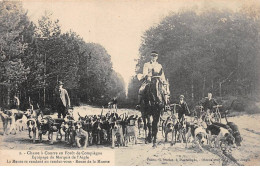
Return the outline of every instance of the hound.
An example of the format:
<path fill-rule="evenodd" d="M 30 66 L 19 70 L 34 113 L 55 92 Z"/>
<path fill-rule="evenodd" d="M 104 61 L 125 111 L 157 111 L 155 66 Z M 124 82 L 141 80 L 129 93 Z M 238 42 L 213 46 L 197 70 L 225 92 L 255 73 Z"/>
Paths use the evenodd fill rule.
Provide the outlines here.
<path fill-rule="evenodd" d="M 84 142 L 82 147 L 85 148 L 88 146 L 88 141 L 89 135 L 88 137 L 88 132 L 82 129 L 82 125 L 80 121 L 76 122 L 75 130 L 76 129 L 75 135 L 75 139 L 74 139 L 76 143 L 77 147 L 81 148 L 79 147 L 81 147 L 81 143 L 80 143 L 81 141 Z"/>
<path fill-rule="evenodd" d="M 11 118 L 10 119 L 9 115 L 6 114 L 2 111 L 0 111 L 0 115 L 3 123 L 3 130 L 4 130 L 3 134 L 6 135 L 4 134 L 9 134 L 8 131 L 8 124 L 12 122 L 10 122 Z"/>
<path fill-rule="evenodd" d="M 190 138 L 192 137 L 193 139 L 193 143 L 197 145 L 198 145 L 199 149 L 203 151 L 202 147 L 200 146 L 206 143 L 208 143 L 208 133 L 207 133 L 205 128 L 202 126 L 204 125 L 192 124 L 187 123 L 187 126 L 188 130 L 186 138 L 187 138 L 186 145 L 187 148 L 187 143 Z"/>
<path fill-rule="evenodd" d="M 235 139 L 230 132 L 226 129 L 222 127 L 212 124 L 213 125 L 209 125 L 206 130 L 207 132 L 208 134 L 209 132 L 209 139 L 211 144 L 212 140 L 212 136 L 216 136 L 215 147 L 219 147 L 223 142 L 227 142 L 228 145 L 233 145 L 235 140 Z"/>

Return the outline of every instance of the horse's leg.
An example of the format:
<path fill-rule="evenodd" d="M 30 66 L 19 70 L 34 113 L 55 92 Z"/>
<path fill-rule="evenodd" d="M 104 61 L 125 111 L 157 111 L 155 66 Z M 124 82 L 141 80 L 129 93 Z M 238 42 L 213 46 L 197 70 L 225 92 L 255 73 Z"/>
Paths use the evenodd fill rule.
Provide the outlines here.
<path fill-rule="evenodd" d="M 144 129 L 143 127 L 144 131 L 145 144 L 147 144 L 147 120 L 145 116 L 143 114 L 142 116 L 144 124 Z"/>
<path fill-rule="evenodd" d="M 151 143 L 152 139 L 152 118 L 151 120 L 152 116 L 150 114 L 147 119 L 148 134 L 148 136 L 146 138 L 149 143 Z"/>
<path fill-rule="evenodd" d="M 153 116 L 152 128 L 153 142 L 153 146 L 156 146 L 156 142 L 158 129 L 159 118 L 160 116 L 160 112 L 156 112 Z"/>
<path fill-rule="evenodd" d="M 158 125 L 159 127 L 159 131 L 161 131 L 162 123 L 162 121 L 160 117 L 159 119 Z"/>

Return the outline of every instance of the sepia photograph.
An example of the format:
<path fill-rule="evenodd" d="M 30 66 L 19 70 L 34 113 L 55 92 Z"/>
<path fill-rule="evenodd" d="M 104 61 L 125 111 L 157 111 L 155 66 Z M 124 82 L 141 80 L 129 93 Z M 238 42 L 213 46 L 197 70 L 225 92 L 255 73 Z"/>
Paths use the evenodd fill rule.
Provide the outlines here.
<path fill-rule="evenodd" d="M 260 160 L 260 0 L 113 0 L 0 0 L 0 166 L 183 166 L 260 166 Z"/>

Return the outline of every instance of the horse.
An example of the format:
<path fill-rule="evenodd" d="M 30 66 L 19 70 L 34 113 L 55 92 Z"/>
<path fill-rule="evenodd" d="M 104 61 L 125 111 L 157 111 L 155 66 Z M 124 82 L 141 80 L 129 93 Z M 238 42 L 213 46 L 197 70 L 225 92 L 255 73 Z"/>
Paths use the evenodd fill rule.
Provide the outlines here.
<path fill-rule="evenodd" d="M 165 87 L 165 83 L 164 83 L 160 80 L 160 76 L 153 76 L 150 81 L 147 85 L 145 89 L 143 94 L 143 98 L 141 102 L 141 112 L 144 123 L 145 137 L 145 142 L 147 145 L 147 142 L 150 143 L 153 141 L 153 147 L 156 147 L 156 142 L 158 130 L 158 125 L 161 113 L 167 104 L 168 98 L 166 95 L 168 96 L 169 94 L 168 89 L 170 88 Z M 148 136 L 147 133 L 147 127 L 148 129 Z"/>

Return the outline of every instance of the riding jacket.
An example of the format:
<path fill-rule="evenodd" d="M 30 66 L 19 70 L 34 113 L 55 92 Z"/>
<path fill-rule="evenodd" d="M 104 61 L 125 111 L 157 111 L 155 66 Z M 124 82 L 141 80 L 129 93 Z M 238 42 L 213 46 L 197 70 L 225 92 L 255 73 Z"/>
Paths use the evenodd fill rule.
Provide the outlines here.
<path fill-rule="evenodd" d="M 160 80 L 164 83 L 166 82 L 164 73 L 162 67 L 162 65 L 157 62 L 153 62 L 151 61 L 146 63 L 145 62 L 143 69 L 143 76 L 146 77 L 139 90 L 139 95 L 142 95 L 145 89 L 145 88 L 149 82 L 147 82 L 147 77 L 158 76 L 160 76 Z"/>
<path fill-rule="evenodd" d="M 147 77 L 157 76 L 161 76 L 161 81 L 164 82 L 165 82 L 165 77 L 162 67 L 162 65 L 157 62 L 153 62 L 151 61 L 146 63 L 145 62 L 143 69 L 143 74 L 145 77 L 149 76 Z"/>
<path fill-rule="evenodd" d="M 59 89 L 60 98 L 62 102 L 62 103 L 64 106 L 65 107 L 70 107 L 70 100 L 67 90 L 62 88 L 63 89 Z"/>
<path fill-rule="evenodd" d="M 210 109 L 212 111 L 213 110 L 213 106 L 218 105 L 218 104 L 213 97 L 212 99 L 211 97 L 210 101 L 207 97 L 205 101 L 201 101 L 200 103 L 203 107 L 205 111 L 208 109 Z"/>
<path fill-rule="evenodd" d="M 187 115 L 189 115 L 190 114 L 188 106 L 186 102 L 185 101 L 181 102 L 183 103 L 179 102 L 180 108 L 178 112 L 178 118 L 181 119 L 184 114 Z"/>

